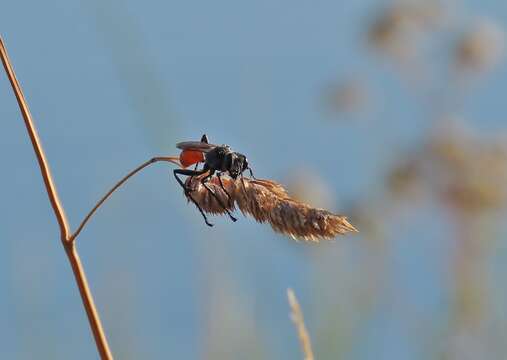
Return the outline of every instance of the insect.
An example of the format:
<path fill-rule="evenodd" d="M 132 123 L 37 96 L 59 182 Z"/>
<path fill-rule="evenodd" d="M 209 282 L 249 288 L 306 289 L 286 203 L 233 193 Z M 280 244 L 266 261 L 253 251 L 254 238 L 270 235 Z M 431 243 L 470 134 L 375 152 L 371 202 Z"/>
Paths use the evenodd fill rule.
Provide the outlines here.
<path fill-rule="evenodd" d="M 205 133 L 199 141 L 189 141 L 177 143 L 176 147 L 182 150 L 180 154 L 180 162 L 183 168 L 173 170 L 176 179 L 185 191 L 185 195 L 195 204 L 204 218 L 205 222 L 208 226 L 213 226 L 208 220 L 202 209 L 196 201 L 191 197 L 191 191 L 178 175 L 191 176 L 199 176 L 209 173 L 200 180 L 202 184 L 216 200 L 234 222 L 237 220 L 229 211 L 222 201 L 206 183 L 216 173 L 221 187 L 227 195 L 230 203 L 232 201 L 230 195 L 223 185 L 221 177 L 224 173 L 235 179 L 242 175 L 244 171 L 249 170 L 251 176 L 254 177 L 246 156 L 240 153 L 232 151 L 228 145 L 216 145 L 210 144 Z M 202 169 L 198 170 L 199 162 L 204 164 Z M 185 168 L 195 164 L 194 170 Z"/>

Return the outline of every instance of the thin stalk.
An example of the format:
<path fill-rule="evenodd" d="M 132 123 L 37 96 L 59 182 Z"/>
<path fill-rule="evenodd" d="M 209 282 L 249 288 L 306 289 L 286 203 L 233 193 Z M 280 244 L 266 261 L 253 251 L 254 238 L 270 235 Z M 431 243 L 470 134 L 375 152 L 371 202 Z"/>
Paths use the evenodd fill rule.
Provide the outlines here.
<path fill-rule="evenodd" d="M 16 97 L 29 136 L 36 156 L 49 199 L 60 229 L 60 238 L 71 266 L 88 318 L 89 322 L 101 359 L 113 359 L 98 313 L 96 309 L 78 253 L 69 235 L 69 225 L 62 205 L 59 199 L 43 148 L 41 144 L 26 101 L 10 61 L 2 39 L 0 36 L 0 57 Z"/>
<path fill-rule="evenodd" d="M 291 318 L 296 328 L 298 335 L 302 352 L 305 360 L 314 360 L 314 356 L 311 343 L 310 337 L 307 329 L 304 322 L 304 318 L 302 310 L 293 290 L 289 288 L 287 291 L 288 299 L 291 310 Z"/>
<path fill-rule="evenodd" d="M 140 165 L 129 173 L 123 178 L 119 181 L 100 199 L 92 209 L 85 217 L 75 232 L 70 237 L 69 239 L 72 243 L 90 219 L 98 209 L 112 194 L 115 191 L 120 187 L 131 177 L 148 166 L 155 163 L 160 161 L 169 162 L 180 165 L 176 157 L 154 157 Z"/>

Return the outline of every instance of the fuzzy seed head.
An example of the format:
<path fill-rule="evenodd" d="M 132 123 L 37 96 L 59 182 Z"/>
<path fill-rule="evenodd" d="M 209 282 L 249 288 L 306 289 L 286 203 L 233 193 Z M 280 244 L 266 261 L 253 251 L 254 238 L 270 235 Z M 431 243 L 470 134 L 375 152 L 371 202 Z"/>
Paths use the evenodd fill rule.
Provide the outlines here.
<path fill-rule="evenodd" d="M 358 232 L 348 221 L 346 217 L 334 214 L 326 210 L 315 208 L 291 198 L 283 187 L 274 181 L 268 180 L 239 178 L 235 180 L 226 176 L 221 177 L 224 188 L 221 187 L 218 177 L 214 176 L 205 184 L 218 197 L 228 210 L 232 211 L 237 207 L 245 215 L 249 215 L 262 224 L 268 222 L 275 231 L 297 239 L 316 242 L 322 239 L 332 239 L 338 235 L 342 235 L 348 232 Z M 186 184 L 191 191 L 187 196 L 191 196 L 206 213 L 224 215 L 225 210 L 201 182 L 201 177 L 193 177 L 188 179 Z"/>

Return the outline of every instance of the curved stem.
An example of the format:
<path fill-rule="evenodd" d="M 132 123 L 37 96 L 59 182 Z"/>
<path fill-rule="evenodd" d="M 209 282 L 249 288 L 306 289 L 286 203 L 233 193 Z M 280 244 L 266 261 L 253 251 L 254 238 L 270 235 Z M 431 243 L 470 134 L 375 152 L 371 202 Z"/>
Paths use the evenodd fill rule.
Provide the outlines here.
<path fill-rule="evenodd" d="M 20 108 L 21 113 L 37 159 L 49 199 L 60 229 L 60 238 L 63 245 L 72 269 L 88 318 L 89 322 L 101 359 L 113 359 L 99 316 L 95 306 L 79 256 L 73 242 L 70 241 L 69 234 L 69 225 L 62 205 L 59 199 L 57 191 L 42 147 L 27 104 L 9 59 L 8 55 L 1 37 L 0 38 L 0 57 L 12 87 Z"/>
<path fill-rule="evenodd" d="M 177 157 L 154 157 L 140 165 L 129 173 L 114 185 L 96 204 L 92 209 L 85 217 L 75 232 L 70 236 L 69 241 L 73 242 L 80 233 L 86 224 L 98 209 L 112 194 L 115 191 L 125 183 L 128 179 L 148 166 L 156 162 L 161 162 L 159 161 L 170 162 L 180 166 L 180 164 Z"/>

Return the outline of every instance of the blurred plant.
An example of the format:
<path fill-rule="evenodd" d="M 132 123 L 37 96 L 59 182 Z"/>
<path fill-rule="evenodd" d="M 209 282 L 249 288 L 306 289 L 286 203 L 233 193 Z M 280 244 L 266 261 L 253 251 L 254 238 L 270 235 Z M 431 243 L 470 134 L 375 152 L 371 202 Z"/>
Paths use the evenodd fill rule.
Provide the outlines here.
<path fill-rule="evenodd" d="M 501 61 L 505 53 L 505 44 L 506 38 L 505 33 L 500 25 L 489 19 L 485 19 L 474 24 L 467 29 L 461 36 L 457 43 L 455 53 L 455 61 L 458 68 L 463 70 L 483 72 L 491 69 Z"/>
<path fill-rule="evenodd" d="M 472 132 L 454 125 L 441 127 L 430 135 L 428 142 L 400 159 L 400 163 L 396 164 L 388 175 L 388 188 L 395 197 L 403 197 L 407 195 L 408 189 L 419 188 L 419 194 L 435 195 L 444 205 L 452 207 L 454 211 L 465 213 L 475 214 L 504 209 L 507 198 L 507 191 L 503 186 L 507 181 L 507 148 L 503 143 L 503 139 L 483 139 L 473 136 Z"/>
<path fill-rule="evenodd" d="M 372 21 L 367 32 L 368 44 L 375 48 L 392 60 L 403 63 L 412 61 L 418 56 L 423 35 L 435 30 L 440 25 L 444 22 L 445 18 L 444 10 L 440 3 L 433 1 L 397 1 L 379 12 Z"/>
<path fill-rule="evenodd" d="M 216 232 L 212 236 L 211 242 L 203 243 L 204 249 L 202 262 L 203 270 L 198 272 L 200 277 L 198 290 L 201 295 L 197 297 L 201 304 L 203 314 L 202 325 L 204 336 L 204 341 L 199 358 L 214 360 L 236 360 L 239 353 L 242 359 L 270 359 L 275 357 L 267 342 L 271 334 L 268 330 L 260 326 L 258 317 L 255 308 L 256 299 L 243 291 L 243 280 L 238 275 L 237 269 L 230 263 L 234 261 L 230 249 L 227 245 L 227 240 L 223 241 L 223 235 Z"/>
<path fill-rule="evenodd" d="M 362 81 L 358 79 L 350 79 L 340 82 L 336 82 L 328 85 L 324 92 L 324 102 L 327 107 L 337 113 L 355 113 L 365 109 L 368 105 L 368 90 L 366 84 Z"/>
<path fill-rule="evenodd" d="M 507 150 L 503 135 L 487 136 L 479 135 L 475 129 L 464 126 L 464 120 L 459 116 L 448 116 L 457 112 L 455 106 L 463 102 L 463 80 L 466 75 L 484 75 L 497 67 L 505 58 L 505 31 L 499 23 L 491 19 L 471 20 L 455 9 L 453 18 L 448 10 L 449 5 L 456 5 L 451 1 L 393 1 L 371 19 L 367 31 L 367 45 L 391 64 L 399 76 L 415 76 L 424 79 L 427 92 L 420 93 L 419 83 L 410 83 L 418 102 L 433 112 L 427 118 L 429 125 L 420 142 L 413 143 L 398 154 L 389 168 L 385 171 L 384 186 L 378 193 L 369 194 L 367 202 L 357 201 L 346 211 L 370 244 L 376 244 L 385 237 L 390 214 L 396 214 L 396 210 L 403 206 L 403 211 L 418 210 L 419 201 L 431 199 L 449 215 L 448 219 L 454 231 L 455 249 L 449 262 L 449 271 L 452 276 L 450 291 L 452 300 L 450 314 L 444 334 L 444 348 L 434 347 L 432 355 L 447 358 L 486 358 L 493 351 L 488 335 L 495 316 L 488 303 L 490 293 L 487 282 L 486 261 L 491 244 L 492 228 L 500 226 L 498 215 L 503 215 L 507 204 Z M 321 278 L 330 271 L 326 266 L 316 278 Z M 335 324 L 334 328 L 347 328 L 342 318 L 340 324 Z M 326 329 L 329 333 L 334 327 L 327 325 Z M 377 268 L 377 277 L 383 269 Z M 337 310 L 330 307 L 329 313 Z M 396 227 L 401 221 L 397 217 Z"/>
<path fill-rule="evenodd" d="M 123 84 L 128 103 L 137 114 L 137 120 L 150 139 L 156 146 L 159 151 L 166 150 L 168 144 L 175 140 L 175 136 L 177 124 L 177 118 L 170 107 L 167 94 L 168 90 L 157 65 L 150 53 L 150 49 L 143 37 L 142 32 L 129 10 L 129 6 L 118 0 L 96 0 L 83 3 L 90 11 L 96 21 L 96 26 L 105 47 L 110 53 L 114 68 L 119 72 L 119 79 Z"/>
<path fill-rule="evenodd" d="M 314 357 L 310 337 L 305 325 L 303 313 L 298 301 L 293 290 L 289 288 L 287 289 L 287 293 L 289 305 L 291 309 L 291 319 L 295 325 L 298 335 L 302 351 L 304 355 L 304 360 L 314 360 Z"/>
<path fill-rule="evenodd" d="M 484 272 L 487 244 L 484 234 L 480 229 L 482 219 L 504 210 L 507 202 L 507 192 L 504 185 L 507 181 L 507 149 L 501 139 L 484 139 L 474 136 L 472 132 L 454 125 L 440 130 L 431 135 L 428 143 L 420 149 L 416 156 L 418 163 L 424 165 L 419 167 L 416 178 L 411 179 L 425 184 L 426 194 L 435 198 L 443 206 L 450 210 L 456 231 L 457 247 L 455 256 L 452 262 L 454 281 L 454 303 L 447 355 L 452 358 L 462 358 L 463 353 L 474 353 L 480 358 L 487 349 L 477 350 L 484 345 L 484 335 L 486 330 L 484 324 L 487 314 L 486 305 L 488 290 Z M 471 337 L 465 343 L 458 340 Z"/>

